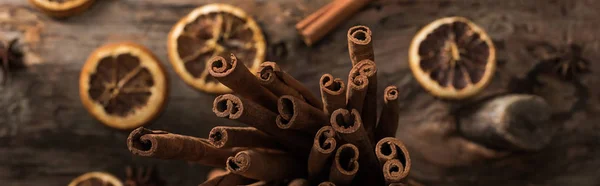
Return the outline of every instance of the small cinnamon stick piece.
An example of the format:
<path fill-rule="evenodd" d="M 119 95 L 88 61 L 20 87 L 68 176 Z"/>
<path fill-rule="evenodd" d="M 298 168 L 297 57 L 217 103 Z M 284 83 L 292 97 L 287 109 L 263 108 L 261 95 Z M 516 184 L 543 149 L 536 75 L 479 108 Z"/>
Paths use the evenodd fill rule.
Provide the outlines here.
<path fill-rule="evenodd" d="M 372 61 L 367 59 L 359 62 L 354 66 L 350 73 L 357 73 L 364 76 L 368 77 L 368 85 L 362 110 L 360 110 L 361 116 L 365 129 L 369 135 L 370 139 L 374 139 L 373 132 L 375 128 L 377 120 L 377 71 L 376 64 Z"/>
<path fill-rule="evenodd" d="M 335 0 L 328 5 L 323 7 L 319 10 L 314 13 L 315 15 L 311 15 L 306 18 L 309 20 L 313 20 L 308 23 L 305 23 L 309 21 L 300 21 L 296 26 L 296 28 L 303 37 L 305 43 L 310 46 L 319 40 L 332 30 L 343 21 L 347 19 L 370 1 L 368 0 Z"/>
<path fill-rule="evenodd" d="M 218 117 L 227 118 L 240 121 L 241 122 L 252 126 L 270 135 L 279 140 L 284 145 L 290 146 L 288 149 L 297 152 L 304 152 L 304 154 L 308 153 L 311 147 L 310 142 L 313 139 L 308 135 L 289 130 L 281 129 L 275 124 L 276 114 L 255 103 L 231 94 L 224 94 L 226 95 L 221 95 L 216 98 L 213 103 L 213 111 Z"/>
<path fill-rule="evenodd" d="M 335 132 L 331 126 L 324 126 L 316 133 L 311 151 L 309 155 L 308 162 L 308 178 L 312 181 L 322 180 L 322 176 L 327 167 L 329 167 L 331 159 L 337 146 L 337 142 L 335 138 L 336 135 Z"/>
<path fill-rule="evenodd" d="M 287 185 L 290 186 L 310 186 L 310 184 L 308 180 L 300 178 L 298 178 L 293 180 Z"/>
<path fill-rule="evenodd" d="M 227 172 L 224 173 L 213 178 L 208 179 L 208 180 L 198 186 L 222 186 L 239 185 L 248 184 L 254 182 L 255 180 L 250 179 L 227 171 Z"/>
<path fill-rule="evenodd" d="M 279 98 L 278 102 L 278 106 L 279 114 L 276 119 L 276 123 L 279 128 L 284 129 L 292 129 L 301 130 L 306 132 L 310 134 L 313 134 L 319 130 L 323 126 L 328 124 L 328 117 L 320 110 L 310 105 L 299 99 L 292 96 L 287 95 Z"/>
<path fill-rule="evenodd" d="M 399 116 L 399 112 L 398 99 L 399 93 L 396 86 L 388 86 L 384 91 L 384 103 L 383 107 L 375 133 L 375 140 L 379 140 L 385 137 L 394 137 L 396 133 L 398 126 Z"/>
<path fill-rule="evenodd" d="M 360 181 L 371 183 L 377 185 L 381 185 L 383 179 L 381 170 L 373 149 L 373 146 L 365 129 L 364 129 L 360 114 L 357 110 L 353 109 L 349 111 L 345 109 L 338 109 L 332 113 L 331 120 L 332 127 L 341 139 L 357 146 L 361 153 L 360 163 L 362 167 L 359 174 L 364 175 L 364 177 Z"/>
<path fill-rule="evenodd" d="M 267 63 L 262 63 L 261 66 L 262 67 L 268 71 L 272 70 L 272 71 L 276 76 L 278 78 L 286 85 L 296 91 L 303 97 L 306 102 L 313 106 L 317 108 L 322 108 L 322 104 L 321 102 L 315 95 L 311 93 L 309 89 L 305 87 L 302 83 L 281 69 L 276 63 L 270 62 L 265 62 Z"/>
<path fill-rule="evenodd" d="M 320 90 L 322 98 L 323 105 L 323 110 L 329 117 L 333 111 L 342 108 L 346 108 L 346 88 L 343 81 L 339 78 L 335 78 L 335 80 L 331 74 L 324 74 L 320 80 Z"/>
<path fill-rule="evenodd" d="M 169 133 L 164 131 L 151 130 L 141 127 L 131 132 L 127 140 L 127 144 L 130 151 L 134 154 L 139 156 L 163 159 L 174 159 L 185 160 L 199 163 L 205 165 L 216 167 L 225 167 L 224 163 L 228 157 L 244 149 L 241 148 L 230 148 L 218 149 L 211 145 L 207 140 L 193 137 Z"/>
<path fill-rule="evenodd" d="M 400 182 L 401 180 L 407 176 L 407 174 L 405 174 L 404 167 L 400 160 L 396 159 L 393 159 L 386 161 L 383 166 L 383 172 L 384 178 L 387 184 Z"/>
<path fill-rule="evenodd" d="M 354 77 L 352 74 L 352 69 L 351 71 L 351 75 L 349 76 L 348 83 L 348 88 L 346 94 L 347 99 L 346 104 L 348 109 L 351 109 L 362 110 L 365 98 L 367 92 L 367 88 L 369 85 L 369 81 L 367 77 L 363 75 L 357 74 Z"/>
<path fill-rule="evenodd" d="M 215 56 L 209 60 L 209 74 L 220 82 L 228 87 L 241 96 L 249 99 L 274 112 L 278 111 L 276 106 L 277 97 L 269 90 L 261 86 L 259 81 L 249 70 L 243 63 L 237 61 L 235 55 L 231 54 L 231 60 L 229 61 L 220 56 Z"/>
<path fill-rule="evenodd" d="M 359 170 L 359 164 L 358 162 L 360 153 L 358 148 L 354 145 L 350 143 L 342 145 L 338 148 L 335 155 L 334 160 L 331 166 L 331 171 L 329 176 L 329 180 L 337 185 L 350 185 Z"/>
<path fill-rule="evenodd" d="M 278 143 L 276 139 L 261 131 L 253 127 L 249 127 L 217 126 L 210 131 L 208 141 L 217 148 L 240 147 L 253 147 L 273 149 L 281 149 L 282 145 Z"/>
<path fill-rule="evenodd" d="M 372 34 L 371 30 L 365 26 L 360 25 L 352 27 L 348 30 L 347 36 L 348 44 L 348 49 L 351 61 L 353 66 L 359 62 L 366 59 L 374 61 L 374 55 L 372 37 L 371 39 Z"/>
<path fill-rule="evenodd" d="M 260 151 L 252 149 L 242 151 L 227 159 L 227 170 L 231 171 L 232 173 L 239 174 L 245 177 L 260 180 L 269 181 L 301 177 L 305 175 L 306 171 L 306 166 L 304 166 L 306 162 L 299 161 L 284 153 L 267 151 Z"/>
<path fill-rule="evenodd" d="M 322 182 L 317 186 L 336 186 L 334 183 L 330 182 Z"/>
<path fill-rule="evenodd" d="M 375 149 L 375 153 L 381 165 L 384 164 L 390 160 L 395 159 L 399 160 L 403 166 L 403 168 L 400 172 L 402 176 L 406 177 L 411 169 L 411 161 L 410 156 L 408 150 L 404 144 L 399 140 L 393 137 L 387 137 L 382 139 L 376 144 Z M 384 171 L 387 169 L 383 169 Z"/>
<path fill-rule="evenodd" d="M 275 94 L 275 96 L 279 97 L 285 95 L 289 95 L 298 98 L 303 99 L 303 97 L 298 91 L 293 88 L 289 86 L 279 78 L 275 71 L 280 71 L 280 70 L 276 63 L 272 62 L 263 62 L 260 66 L 257 76 L 260 83 L 265 87 Z"/>

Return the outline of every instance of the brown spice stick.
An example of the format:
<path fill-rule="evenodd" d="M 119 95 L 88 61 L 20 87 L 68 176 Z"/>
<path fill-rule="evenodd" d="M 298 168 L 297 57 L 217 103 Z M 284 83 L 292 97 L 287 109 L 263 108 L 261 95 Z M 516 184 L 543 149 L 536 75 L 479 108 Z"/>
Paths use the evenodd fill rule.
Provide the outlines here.
<path fill-rule="evenodd" d="M 346 88 L 344 82 L 339 78 L 335 78 L 335 80 L 331 74 L 324 74 L 320 80 L 320 90 L 322 98 L 323 105 L 323 110 L 329 117 L 333 111 L 342 108 L 346 108 Z"/>
<path fill-rule="evenodd" d="M 308 16 L 309 19 L 314 20 L 307 24 L 301 21 L 302 24 L 297 24 L 296 27 L 300 34 L 303 38 L 305 43 L 309 46 L 313 44 L 319 40 L 332 30 L 343 21 L 347 19 L 370 1 L 368 0 L 335 0 L 330 7 L 326 6 L 322 8 L 323 10 L 319 10 L 314 13 L 319 15 L 317 16 Z"/>
<path fill-rule="evenodd" d="M 345 109 L 338 109 L 332 113 L 331 120 L 332 127 L 341 139 L 349 143 L 351 143 L 357 146 L 361 153 L 360 163 L 362 168 L 359 174 L 365 176 L 358 181 L 361 183 L 366 184 L 366 182 L 377 185 L 381 185 L 383 179 L 380 167 L 371 142 L 369 136 L 364 128 L 359 112 L 353 108 L 352 112 Z"/>
<path fill-rule="evenodd" d="M 242 151 L 234 156 L 227 158 L 227 170 L 245 177 L 260 180 L 269 181 L 301 177 L 306 174 L 306 167 L 304 166 L 306 162 L 299 161 L 284 153 L 265 151 L 260 151 L 253 149 Z"/>
<path fill-rule="evenodd" d="M 306 17 L 300 21 L 296 24 L 296 29 L 299 30 L 305 29 L 308 26 L 313 22 L 320 17 L 325 13 L 332 7 L 334 6 L 334 4 L 335 0 L 320 8 L 316 11 Z"/>
<path fill-rule="evenodd" d="M 274 70 L 279 70 L 279 67 L 273 62 L 263 62 L 260 66 L 257 76 L 261 84 L 272 92 L 279 97 L 285 95 L 289 95 L 298 98 L 303 99 L 302 95 L 298 91 L 284 83 L 277 75 Z"/>
<path fill-rule="evenodd" d="M 278 106 L 279 114 L 276 119 L 276 123 L 279 128 L 284 129 L 294 129 L 304 131 L 310 134 L 313 134 L 319 130 L 323 126 L 328 124 L 328 117 L 320 110 L 316 108 L 309 105 L 302 100 L 288 95 L 279 98 L 278 102 Z"/>
<path fill-rule="evenodd" d="M 239 185 L 248 184 L 254 182 L 255 180 L 250 179 L 227 171 L 227 172 L 224 173 L 213 178 L 208 179 L 208 180 L 198 186 L 222 186 Z"/>
<path fill-rule="evenodd" d="M 209 74 L 220 82 L 228 87 L 241 96 L 249 99 L 274 112 L 278 111 L 276 106 L 277 97 L 269 90 L 261 86 L 259 81 L 249 70 L 243 63 L 237 61 L 235 55 L 231 54 L 231 61 L 226 60 L 220 56 L 215 56 L 209 60 Z"/>
<path fill-rule="evenodd" d="M 287 185 L 290 186 L 310 186 L 310 184 L 308 180 L 300 178 L 298 178 L 293 180 Z"/>
<path fill-rule="evenodd" d="M 367 88 L 369 85 L 369 81 L 367 77 L 363 75 L 351 76 L 353 75 L 351 75 L 348 80 L 348 88 L 346 94 L 347 101 L 346 102 L 346 107 L 347 109 L 351 109 L 362 110 L 365 98 L 367 92 Z"/>
<path fill-rule="evenodd" d="M 276 63 L 271 62 L 269 63 L 262 63 L 261 66 L 266 68 L 272 70 L 276 76 L 278 78 L 286 85 L 296 91 L 303 97 L 306 102 L 313 106 L 317 108 L 322 108 L 322 104 L 320 100 L 313 94 L 311 93 L 309 89 L 304 86 L 301 82 L 294 78 L 290 75 L 282 70 L 281 69 Z"/>
<path fill-rule="evenodd" d="M 223 126 L 217 126 L 210 131 L 208 141 L 217 148 L 240 147 L 253 147 L 273 149 L 281 149 L 282 145 L 278 143 L 276 139 L 261 131 L 253 127 L 245 127 Z"/>
<path fill-rule="evenodd" d="M 213 111 L 218 117 L 227 118 L 240 121 L 241 122 L 252 126 L 270 135 L 279 140 L 278 142 L 288 146 L 288 149 L 297 152 L 304 152 L 304 154 L 309 153 L 311 146 L 309 142 L 313 140 L 310 136 L 290 130 L 281 129 L 275 124 L 276 114 L 255 103 L 231 94 L 224 94 L 226 95 L 221 95 L 216 98 L 213 103 Z"/>
<path fill-rule="evenodd" d="M 329 180 L 337 185 L 343 186 L 344 185 L 350 185 L 357 174 L 359 170 L 359 158 L 360 154 L 359 149 L 354 145 L 350 143 L 341 146 L 337 149 L 330 171 Z"/>
<path fill-rule="evenodd" d="M 399 94 L 398 90 L 396 86 L 388 86 L 384 91 L 384 103 L 383 107 L 375 133 L 375 140 L 378 141 L 385 137 L 394 137 L 398 128 L 399 114 L 398 98 Z"/>
<path fill-rule="evenodd" d="M 392 159 L 387 161 L 386 161 L 383 166 L 383 172 L 384 178 L 387 184 L 400 182 L 401 180 L 407 176 L 404 172 L 404 167 L 400 160 L 396 159 Z"/>
<path fill-rule="evenodd" d="M 402 176 L 406 177 L 411 169 L 411 161 L 410 156 L 408 150 L 404 144 L 399 140 L 393 137 L 387 137 L 382 139 L 376 144 L 375 149 L 375 153 L 381 165 L 390 160 L 395 159 L 399 160 L 403 164 Z"/>
<path fill-rule="evenodd" d="M 206 181 L 207 180 L 209 180 L 214 178 L 225 174 L 229 172 L 224 169 L 220 168 L 213 168 L 215 169 L 211 169 L 207 175 Z"/>
<path fill-rule="evenodd" d="M 316 133 L 311 151 L 309 155 L 308 162 L 308 178 L 312 181 L 322 180 L 326 169 L 331 163 L 331 159 L 337 146 L 337 142 L 335 138 L 336 135 L 335 132 L 331 126 L 324 126 Z"/>
<path fill-rule="evenodd" d="M 368 78 L 368 85 L 366 93 L 364 102 L 361 111 L 360 109 L 361 116 L 365 129 L 369 135 L 370 139 L 374 139 L 373 132 L 376 126 L 377 118 L 377 70 L 376 65 L 373 61 L 369 60 L 362 60 L 355 65 L 351 71 L 351 75 L 351 76 L 355 76 L 352 73 L 357 73 Z"/>
<path fill-rule="evenodd" d="M 348 44 L 348 49 L 351 61 L 353 66 L 359 62 L 366 59 L 374 61 L 374 55 L 372 37 L 371 39 L 372 34 L 371 30 L 365 26 L 360 25 L 352 27 L 348 30 L 347 36 Z"/>
<path fill-rule="evenodd" d="M 163 159 L 172 159 L 185 160 L 199 163 L 204 165 L 216 167 L 224 167 L 228 157 L 244 149 L 241 148 L 230 148 L 218 149 L 213 146 L 204 139 L 170 133 L 163 131 L 151 130 L 141 127 L 131 132 L 127 140 L 127 144 L 130 151 L 134 154 L 139 156 Z"/>
<path fill-rule="evenodd" d="M 336 186 L 334 183 L 330 182 L 322 182 L 317 186 Z"/>

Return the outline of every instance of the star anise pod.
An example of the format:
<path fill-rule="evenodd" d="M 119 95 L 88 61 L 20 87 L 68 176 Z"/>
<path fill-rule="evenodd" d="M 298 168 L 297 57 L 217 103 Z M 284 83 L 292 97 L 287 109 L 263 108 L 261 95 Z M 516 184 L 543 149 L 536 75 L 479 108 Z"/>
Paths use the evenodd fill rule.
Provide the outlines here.
<path fill-rule="evenodd" d="M 576 79 L 578 75 L 589 72 L 589 66 L 590 62 L 582 56 L 582 49 L 580 45 L 574 44 L 570 44 L 564 47 L 558 48 L 558 49 L 552 45 L 546 42 L 542 42 L 528 48 L 529 52 L 535 57 L 541 60 L 541 63 L 540 63 L 542 71 L 551 72 L 556 74 L 560 77 L 565 80 L 569 80 Z"/>
<path fill-rule="evenodd" d="M 162 180 L 158 175 L 158 171 L 154 168 L 156 167 L 152 166 L 146 168 L 142 167 L 137 167 L 139 168 L 135 169 L 131 166 L 127 166 L 126 169 L 126 174 L 127 178 L 124 185 L 127 186 L 162 186 L 166 185 L 164 180 Z"/>

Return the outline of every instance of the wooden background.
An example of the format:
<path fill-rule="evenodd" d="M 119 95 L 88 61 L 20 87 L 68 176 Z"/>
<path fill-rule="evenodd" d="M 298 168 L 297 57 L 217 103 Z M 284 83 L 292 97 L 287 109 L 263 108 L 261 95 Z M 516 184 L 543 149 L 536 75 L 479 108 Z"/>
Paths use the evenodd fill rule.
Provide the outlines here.
<path fill-rule="evenodd" d="M 375 59 L 378 65 L 380 90 L 391 83 L 401 89 L 402 115 L 399 137 L 407 143 L 415 160 L 410 182 L 417 185 L 568 185 L 591 186 L 600 184 L 600 84 L 599 67 L 596 62 L 600 57 L 600 2 L 592 0 L 390 0 L 374 1 L 312 48 L 306 47 L 297 35 L 293 25 L 302 18 L 328 2 L 327 0 L 224 0 L 219 2 L 230 3 L 242 7 L 259 22 L 268 41 L 268 60 L 279 62 L 284 69 L 307 85 L 314 93 L 318 94 L 318 80 L 323 73 L 331 73 L 336 77 L 346 77 L 350 68 L 345 37 L 347 28 L 359 24 L 370 26 L 374 34 Z M 88 54 L 102 44 L 121 41 L 134 41 L 149 47 L 167 67 L 170 80 L 170 93 L 168 105 L 164 113 L 148 127 L 203 138 L 214 125 L 236 125 L 233 122 L 215 117 L 211 110 L 214 95 L 197 92 L 183 83 L 170 67 L 167 60 L 165 39 L 172 25 L 195 7 L 212 2 L 208 0 L 99 0 L 84 14 L 63 20 L 56 20 L 39 13 L 24 0 L 0 0 L 0 33 L 5 39 L 19 37 L 27 54 L 26 59 L 27 68 L 13 71 L 10 82 L 0 88 L 0 185 L 65 185 L 76 176 L 91 171 L 108 171 L 124 179 L 126 165 L 157 165 L 162 178 L 170 185 L 197 185 L 204 180 L 208 168 L 180 161 L 167 161 L 134 157 L 127 149 L 125 141 L 129 131 L 119 131 L 106 127 L 95 120 L 82 108 L 78 94 L 78 82 L 79 72 Z M 428 148 L 444 149 L 447 141 L 437 136 L 418 136 L 411 131 L 445 113 L 436 110 L 435 106 L 452 104 L 433 98 L 420 88 L 410 73 L 407 64 L 407 53 L 411 38 L 422 26 L 438 18 L 453 15 L 468 17 L 487 30 L 498 48 L 499 69 L 486 93 L 501 92 L 519 92 L 534 93 L 544 97 L 556 109 L 553 123 L 557 123 L 557 133 L 548 147 L 538 152 L 526 152 L 512 153 L 506 157 L 468 166 L 439 166 L 423 160 Z M 583 47 L 582 56 L 591 62 L 591 72 L 574 81 L 552 80 L 548 83 L 536 84 L 533 91 L 516 85 L 528 79 L 528 75 L 541 61 L 527 49 L 538 47 L 543 43 L 542 47 L 565 48 L 569 43 Z"/>

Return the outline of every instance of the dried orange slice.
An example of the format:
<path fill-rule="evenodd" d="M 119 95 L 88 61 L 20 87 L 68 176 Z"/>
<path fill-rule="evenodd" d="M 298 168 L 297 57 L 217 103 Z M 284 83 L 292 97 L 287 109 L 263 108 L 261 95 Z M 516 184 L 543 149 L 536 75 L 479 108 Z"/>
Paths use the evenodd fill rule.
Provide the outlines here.
<path fill-rule="evenodd" d="M 255 21 L 242 10 L 231 5 L 219 4 L 209 4 L 195 9 L 190 13 L 179 21 L 172 29 L 169 34 L 167 43 L 169 59 L 175 71 L 186 83 L 199 90 L 211 93 L 223 93 L 230 92 L 231 90 L 210 76 L 207 70 L 208 66 L 207 62 L 211 57 L 218 56 L 228 56 L 232 53 L 253 72 L 257 72 L 260 63 L 264 62 L 266 44 L 260 28 Z"/>
<path fill-rule="evenodd" d="M 147 123 L 158 115 L 162 109 L 166 100 L 168 84 L 164 69 L 155 56 L 145 48 L 139 45 L 131 43 L 117 43 L 103 46 L 97 49 L 90 55 L 83 68 L 80 75 L 80 96 L 84 106 L 93 116 L 108 126 L 119 129 L 130 129 L 138 127 Z"/>
<path fill-rule="evenodd" d="M 122 182 L 119 179 L 112 175 L 108 173 L 102 172 L 89 172 L 78 177 L 71 181 L 68 186 L 123 186 Z"/>
<path fill-rule="evenodd" d="M 413 39 L 409 49 L 409 62 L 412 73 L 419 83 L 428 91 L 435 96 L 448 99 L 460 99 L 467 98 L 476 94 L 485 88 L 490 81 L 494 73 L 496 67 L 495 54 L 495 48 L 490 38 L 484 30 L 467 19 L 462 17 L 447 17 L 435 21 L 429 24 L 419 31 Z"/>
<path fill-rule="evenodd" d="M 47 14 L 54 17 L 62 18 L 78 14 L 88 9 L 92 5 L 95 0 L 29 0 L 29 2 L 42 11 Z"/>

